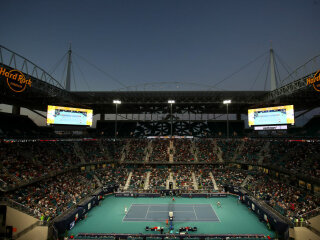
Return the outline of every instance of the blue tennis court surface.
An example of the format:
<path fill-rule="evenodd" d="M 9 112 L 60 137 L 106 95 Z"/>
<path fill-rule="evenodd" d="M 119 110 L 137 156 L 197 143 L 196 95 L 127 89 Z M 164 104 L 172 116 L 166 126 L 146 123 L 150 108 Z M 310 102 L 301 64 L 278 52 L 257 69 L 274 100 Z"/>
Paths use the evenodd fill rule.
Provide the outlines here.
<path fill-rule="evenodd" d="M 174 216 L 174 222 L 190 222 L 188 221 L 197 222 L 218 222 L 219 219 L 214 210 L 210 204 L 132 204 L 128 212 L 122 220 L 128 222 L 144 222 L 165 221 L 168 217 L 171 210 Z"/>

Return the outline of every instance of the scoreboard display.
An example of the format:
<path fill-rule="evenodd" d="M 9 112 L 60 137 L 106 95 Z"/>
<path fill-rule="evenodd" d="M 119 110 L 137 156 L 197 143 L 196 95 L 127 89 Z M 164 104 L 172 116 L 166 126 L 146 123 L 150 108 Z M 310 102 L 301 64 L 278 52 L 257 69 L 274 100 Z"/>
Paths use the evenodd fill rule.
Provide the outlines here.
<path fill-rule="evenodd" d="M 93 110 L 89 109 L 74 108 L 68 107 L 56 106 L 48 105 L 47 116 L 47 125 L 55 124 L 64 125 L 75 125 L 88 126 L 92 126 L 92 124 Z"/>
<path fill-rule="evenodd" d="M 266 107 L 267 108 L 249 109 L 248 112 L 248 126 L 274 125 L 289 124 L 294 125 L 294 109 L 293 105 L 285 105 L 287 106 Z"/>

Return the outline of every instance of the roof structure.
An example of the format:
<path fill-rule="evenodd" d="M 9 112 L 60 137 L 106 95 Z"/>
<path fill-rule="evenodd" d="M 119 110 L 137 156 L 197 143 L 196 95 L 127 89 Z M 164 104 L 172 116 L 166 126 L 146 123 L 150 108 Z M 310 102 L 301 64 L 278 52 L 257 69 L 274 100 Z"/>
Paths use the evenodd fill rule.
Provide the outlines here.
<path fill-rule="evenodd" d="M 7 77 L 0 72 L 0 103 L 4 103 L 36 110 L 47 111 L 47 105 L 53 105 L 75 107 L 89 108 L 94 110 L 94 114 L 115 114 L 115 104 L 113 104 L 113 100 L 117 99 L 122 101 L 121 107 L 118 108 L 118 114 L 168 113 L 169 105 L 167 100 L 175 100 L 173 107 L 175 113 L 223 114 L 227 111 L 223 101 L 229 98 L 232 102 L 229 106 L 229 113 L 238 114 L 246 114 L 249 108 L 293 104 L 296 111 L 308 111 L 320 106 L 320 92 L 315 90 L 314 85 L 307 85 L 307 79 L 316 75 L 316 71 L 306 74 L 305 71 L 307 64 L 318 65 L 314 64 L 320 57 L 316 56 L 289 76 L 289 80 L 279 88 L 272 91 L 111 91 L 98 91 L 72 92 L 65 90 L 63 86 L 49 74 L 44 70 L 20 55 L 0 45 L 0 69 L 20 71 L 24 75 L 26 79 L 30 79 L 32 83 L 24 91 L 20 92 L 13 91 L 8 85 Z M 6 60 L 3 56 L 3 51 L 7 51 L 9 56 Z"/>

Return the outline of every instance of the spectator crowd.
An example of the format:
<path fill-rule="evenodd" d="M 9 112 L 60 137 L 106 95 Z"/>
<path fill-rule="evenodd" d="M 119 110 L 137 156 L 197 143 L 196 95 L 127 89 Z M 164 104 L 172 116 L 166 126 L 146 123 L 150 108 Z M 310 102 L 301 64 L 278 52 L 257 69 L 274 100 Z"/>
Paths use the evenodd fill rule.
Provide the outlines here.
<path fill-rule="evenodd" d="M 96 141 L 45 141 L 23 142 L 0 142 L 0 187 L 6 191 L 23 184 L 26 186 L 9 191 L 5 195 L 11 199 L 29 208 L 39 217 L 54 218 L 74 205 L 93 191 L 100 185 L 117 184 L 123 189 L 131 172 L 130 184 L 127 189 L 132 190 L 148 188 L 153 191 L 157 191 L 168 188 L 168 180 L 173 181 L 177 189 L 191 191 L 195 189 L 212 191 L 216 182 L 219 191 L 223 191 L 225 185 L 244 186 L 249 193 L 264 201 L 285 216 L 292 219 L 316 208 L 320 204 L 319 197 L 314 196 L 311 192 L 292 185 L 276 177 L 261 172 L 244 170 L 227 166 L 238 162 L 255 165 L 260 162 L 298 175 L 305 175 L 319 179 L 320 175 L 319 157 L 320 149 L 320 143 L 313 141 L 269 140 L 258 140 L 246 139 L 242 140 L 184 139 L 176 139 L 172 140 L 174 152 L 170 152 L 170 140 L 159 139 L 151 140 L 144 139 L 116 140 L 103 139 Z M 152 165 L 129 165 L 125 163 L 133 161 L 144 162 L 148 154 L 150 163 L 159 162 L 164 164 Z M 223 161 L 228 164 L 214 165 L 209 163 L 217 163 L 217 155 L 221 150 Z M 168 165 L 169 155 L 173 155 L 174 162 L 187 162 L 190 164 Z M 80 166 L 94 162 L 100 162 L 95 168 L 87 167 L 80 170 Z M 118 165 L 123 153 L 125 157 L 124 164 Z M 196 162 L 196 156 L 199 164 L 191 164 Z"/>

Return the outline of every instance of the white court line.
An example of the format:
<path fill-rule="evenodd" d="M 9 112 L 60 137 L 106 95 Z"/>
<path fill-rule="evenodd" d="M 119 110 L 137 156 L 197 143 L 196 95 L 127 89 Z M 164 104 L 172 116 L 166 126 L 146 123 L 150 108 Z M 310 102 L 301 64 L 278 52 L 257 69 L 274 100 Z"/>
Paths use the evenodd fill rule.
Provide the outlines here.
<path fill-rule="evenodd" d="M 217 217 L 220 223 L 221 221 L 218 215 L 215 211 L 213 207 L 211 207 L 213 206 L 209 204 L 214 213 Z"/>
<path fill-rule="evenodd" d="M 144 205 L 140 204 L 142 205 L 136 204 L 132 204 L 133 206 L 137 207 L 141 207 L 152 206 L 147 204 Z"/>
<path fill-rule="evenodd" d="M 173 204 L 169 203 L 167 204 L 133 204 L 131 205 L 138 206 L 158 206 L 171 205 L 175 205 L 184 206 L 182 205 L 191 206 L 207 206 L 212 204 Z"/>
<path fill-rule="evenodd" d="M 147 219 L 148 211 L 149 213 L 150 205 L 148 208 L 145 216 L 144 219 Z"/>
<path fill-rule="evenodd" d="M 173 212 L 194 212 L 192 211 L 177 211 L 173 210 Z M 148 211 L 151 212 L 169 212 L 167 211 Z"/>
<path fill-rule="evenodd" d="M 165 219 L 154 219 L 152 220 L 136 221 L 123 221 L 126 222 L 154 222 L 165 221 Z M 198 222 L 217 222 L 219 221 L 213 220 L 198 220 Z M 194 220 L 184 220 L 182 221 L 173 221 L 176 222 L 194 222 Z"/>
<path fill-rule="evenodd" d="M 132 220 L 143 220 L 141 221 L 124 221 L 126 215 L 123 217 L 122 222 L 147 222 L 164 221 L 161 219 L 147 219 L 146 216 L 147 216 L 149 212 L 168 212 L 166 211 L 149 211 L 149 208 L 153 206 L 159 206 L 170 205 L 168 204 L 131 204 L 128 211 L 129 214 L 129 212 L 133 206 L 137 207 L 138 206 L 148 206 L 147 214 L 146 214 L 145 218 L 127 218 L 125 219 Z M 206 207 L 210 206 L 213 212 L 217 217 L 218 218 L 218 222 L 222 222 L 221 221 L 218 215 L 215 211 L 211 204 L 173 204 L 181 206 L 182 205 L 193 206 L 193 211 L 172 211 L 175 212 L 194 212 L 194 213 L 196 217 L 196 221 L 201 222 L 217 222 L 216 220 L 212 219 L 200 219 L 200 221 L 197 217 L 194 207 Z M 183 221 L 174 221 L 177 222 L 186 222 L 185 220 Z M 192 220 L 190 221 L 186 221 L 188 222 L 192 222 Z"/>
<path fill-rule="evenodd" d="M 158 206 L 169 205 L 167 204 L 133 204 L 131 205 L 138 206 Z"/>
<path fill-rule="evenodd" d="M 122 220 L 123 223 L 125 221 L 123 221 L 125 217 L 126 217 L 129 212 L 133 204 L 131 204 L 127 213 L 127 214 L 125 214 Z"/>
<path fill-rule="evenodd" d="M 196 219 L 197 220 L 198 220 L 194 206 L 193 207 L 193 211 L 195 215 Z"/>

